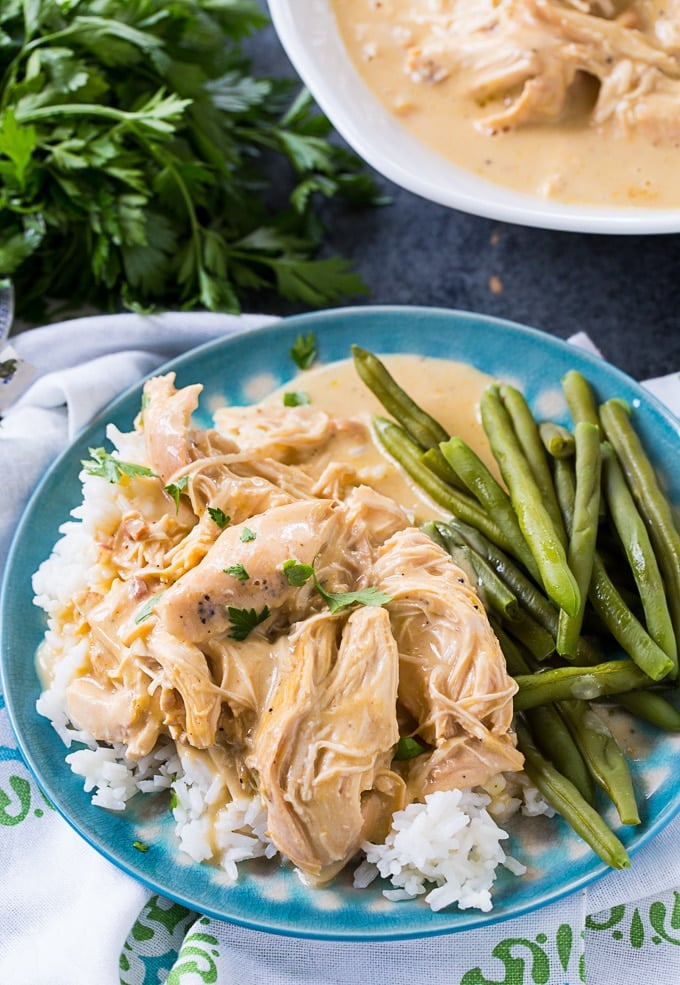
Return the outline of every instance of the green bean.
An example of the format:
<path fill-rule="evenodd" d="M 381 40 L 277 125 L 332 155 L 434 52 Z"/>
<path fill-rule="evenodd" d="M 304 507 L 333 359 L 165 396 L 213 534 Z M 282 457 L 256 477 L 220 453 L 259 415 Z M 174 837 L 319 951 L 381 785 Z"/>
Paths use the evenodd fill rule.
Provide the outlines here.
<path fill-rule="evenodd" d="M 543 495 L 527 468 L 526 460 L 514 432 L 510 418 L 502 402 L 497 388 L 491 387 L 484 392 L 481 399 L 482 423 L 508 489 L 521 529 L 539 568 L 543 584 L 547 593 L 559 607 L 571 614 L 577 613 L 580 603 L 578 586 L 568 566 L 563 544 L 543 501 Z"/>
<path fill-rule="evenodd" d="M 600 428 L 597 404 L 590 385 L 582 374 L 575 370 L 569 370 L 562 379 L 562 388 L 573 420 L 575 424 L 581 420 Z"/>
<path fill-rule="evenodd" d="M 589 600 L 602 624 L 630 657 L 654 680 L 661 680 L 673 671 L 673 662 L 651 637 L 636 617 L 611 579 L 599 551 L 594 551 L 591 582 L 589 589 Z M 559 460 L 555 465 L 556 487 L 568 526 L 572 522 L 575 491 L 575 480 L 572 464 Z"/>
<path fill-rule="evenodd" d="M 525 758 L 525 769 L 530 779 L 548 802 L 559 812 L 578 835 L 583 838 L 604 862 L 613 868 L 620 869 L 630 866 L 630 859 L 624 846 L 606 824 L 599 814 L 581 795 L 575 785 L 560 773 L 539 751 L 527 727 L 519 723 L 518 728 L 518 745 Z"/>
<path fill-rule="evenodd" d="M 541 492 L 545 508 L 552 520 L 555 529 L 563 544 L 566 544 L 567 537 L 554 488 L 552 476 L 538 426 L 524 395 L 516 388 L 506 384 L 500 387 L 500 395 L 511 420 L 518 441 L 523 451 L 536 484 Z"/>
<path fill-rule="evenodd" d="M 352 344 L 354 365 L 359 376 L 384 407 L 423 449 L 436 447 L 450 436 L 443 426 L 417 404 L 411 398 L 394 379 L 380 359 L 370 352 Z"/>
<path fill-rule="evenodd" d="M 422 529 L 440 543 L 453 559 L 468 575 L 472 584 L 476 587 L 486 610 L 497 612 L 500 617 L 513 620 L 519 613 L 519 606 L 517 598 L 486 561 L 478 554 L 461 538 L 443 524 L 438 524 L 430 521 L 423 524 Z"/>
<path fill-rule="evenodd" d="M 528 710 L 525 714 L 537 745 L 558 771 L 575 785 L 588 804 L 594 804 L 595 792 L 592 774 L 581 751 L 575 741 L 560 712 L 559 706 L 545 705 Z"/>
<path fill-rule="evenodd" d="M 524 573 L 512 559 L 478 530 L 456 518 L 440 525 L 450 528 L 489 563 L 527 609 L 543 627 L 552 633 L 556 630 L 557 620 L 557 610 L 554 605 Z"/>
<path fill-rule="evenodd" d="M 593 572 L 589 594 L 589 598 L 597 614 L 610 633 L 634 662 L 654 681 L 659 681 L 667 677 L 674 671 L 675 665 L 673 661 L 650 636 L 625 602 L 607 572 L 600 556 L 596 550 L 593 561 Z"/>
<path fill-rule="evenodd" d="M 573 434 L 565 427 L 549 421 L 544 421 L 539 423 L 539 433 L 544 446 L 550 455 L 554 458 L 569 458 L 573 456 L 575 448 Z"/>
<path fill-rule="evenodd" d="M 444 525 L 452 528 L 465 539 L 471 548 L 484 557 L 515 595 L 523 608 L 554 638 L 557 632 L 558 618 L 558 611 L 554 604 L 550 601 L 503 551 L 486 538 L 479 531 L 457 519 L 453 519 Z M 582 637 L 577 642 L 577 662 L 581 665 L 601 662 L 601 655 L 597 647 L 589 640 Z"/>
<path fill-rule="evenodd" d="M 637 586 L 645 617 L 646 626 L 650 635 L 671 659 L 677 668 L 678 653 L 676 640 L 666 598 L 664 583 L 647 529 L 638 511 L 617 458 L 608 446 L 610 452 L 604 455 L 603 488 L 610 516 L 626 555 Z"/>
<path fill-rule="evenodd" d="M 624 659 L 606 661 L 586 668 L 565 666 L 547 669 L 528 675 L 517 675 L 516 680 L 519 689 L 514 699 L 515 710 L 521 711 L 543 704 L 574 698 L 585 700 L 591 700 L 606 695 L 616 694 L 651 686 L 651 680 L 631 659 Z"/>
<path fill-rule="evenodd" d="M 577 583 L 580 596 L 580 604 L 576 613 L 569 614 L 562 610 L 559 615 L 556 648 L 559 654 L 569 659 L 577 658 L 577 646 L 581 633 L 588 590 L 591 580 L 593 561 L 599 523 L 601 468 L 600 441 L 599 428 L 585 421 L 578 421 L 574 429 L 576 482 L 571 522 L 567 524 L 569 535 L 567 554 L 568 563 Z"/>
<path fill-rule="evenodd" d="M 449 547 L 449 541 L 447 525 L 433 520 L 427 520 L 421 525 L 421 529 L 438 544 L 445 550 L 450 552 Z"/>
<path fill-rule="evenodd" d="M 421 489 L 435 502 L 454 515 L 459 517 L 467 523 L 478 528 L 493 542 L 507 549 L 506 539 L 497 524 L 485 512 L 474 498 L 459 491 L 444 482 L 429 469 L 422 461 L 420 448 L 398 424 L 381 417 L 374 417 L 373 426 L 379 442 L 385 449 L 404 469 Z"/>
<path fill-rule="evenodd" d="M 478 583 L 482 589 L 481 596 L 487 610 L 492 610 L 499 616 L 510 635 L 528 651 L 536 661 L 543 662 L 554 653 L 555 644 L 553 635 L 525 609 L 519 606 L 517 597 L 484 557 L 473 548 L 457 530 L 455 523 L 446 524 L 434 522 L 436 537 L 454 557 L 459 550 L 464 551 L 463 556 L 470 567 L 476 567 L 480 574 Z M 483 590 L 485 577 L 487 579 L 488 591 L 486 595 Z M 423 526 L 429 532 L 430 523 Z"/>
<path fill-rule="evenodd" d="M 621 823 L 628 825 L 640 824 L 640 819 L 631 774 L 625 757 L 602 718 L 584 701 L 569 700 L 559 703 L 558 707 L 570 728 L 574 740 L 597 783 L 608 795 L 617 809 Z"/>
<path fill-rule="evenodd" d="M 519 606 L 517 599 L 508 588 L 485 561 L 465 546 L 458 549 L 467 557 L 474 572 L 479 593 L 486 609 L 493 609 L 506 619 L 514 620 L 518 618 Z"/>
<path fill-rule="evenodd" d="M 553 655 L 555 651 L 555 644 L 554 637 L 545 629 L 525 610 L 520 607 L 519 611 L 512 620 L 505 623 L 506 630 L 527 649 L 536 661 L 543 662 Z"/>
<path fill-rule="evenodd" d="M 574 465 L 573 459 L 556 459 L 554 463 L 553 474 L 555 490 L 567 530 L 571 529 L 573 522 L 573 515 L 576 485 Z"/>
<path fill-rule="evenodd" d="M 644 690 L 640 691 L 633 691 L 615 696 L 616 703 L 621 705 L 637 717 L 662 730 L 675 732 L 680 731 L 680 713 L 669 700 L 652 690 Z"/>
<path fill-rule="evenodd" d="M 680 640 L 680 534 L 675 524 L 672 508 L 660 486 L 653 466 L 645 452 L 641 442 L 630 421 L 628 408 L 618 399 L 606 401 L 600 408 L 601 424 L 612 446 L 625 473 L 628 484 L 649 532 L 661 570 L 665 578 L 668 601 L 674 628 L 676 640 Z"/>
<path fill-rule="evenodd" d="M 495 615 L 490 614 L 490 623 L 499 642 L 505 658 L 507 670 L 511 676 L 515 677 L 522 674 L 531 674 L 534 665 L 529 663 L 531 659 L 520 644 L 507 634 L 502 624 Z"/>
<path fill-rule="evenodd" d="M 535 578 L 540 578 L 538 568 L 521 530 L 510 498 L 478 455 L 457 435 L 439 445 L 443 457 L 490 516 L 491 515 L 504 532 L 508 542 L 512 545 L 512 552 Z"/>
<path fill-rule="evenodd" d="M 572 781 L 589 804 L 594 802 L 594 788 L 592 776 L 563 719 L 556 707 L 551 705 L 533 707 L 525 713 L 535 739 L 541 750 L 563 775 Z M 509 672 L 514 676 L 531 673 L 532 667 L 521 649 L 496 620 L 492 618 L 491 622 L 504 654 Z"/>
<path fill-rule="evenodd" d="M 448 484 L 458 489 L 467 493 L 467 488 L 460 478 L 454 471 L 444 457 L 439 447 L 437 446 L 422 452 L 422 460 L 425 465 L 441 479 Z"/>

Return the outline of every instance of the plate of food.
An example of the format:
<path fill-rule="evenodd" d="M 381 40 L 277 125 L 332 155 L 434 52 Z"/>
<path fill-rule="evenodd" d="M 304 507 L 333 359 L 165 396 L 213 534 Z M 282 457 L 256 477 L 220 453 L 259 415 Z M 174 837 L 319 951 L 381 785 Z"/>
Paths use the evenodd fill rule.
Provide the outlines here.
<path fill-rule="evenodd" d="M 648 0 L 618 4 L 577 2 L 573 0 L 451 0 L 425 5 L 403 0 L 387 4 L 358 0 L 268 0 L 276 31 L 293 65 L 337 130 L 370 165 L 400 186 L 440 204 L 485 217 L 535 227 L 610 234 L 644 234 L 677 231 L 680 226 L 680 207 L 674 175 L 674 145 L 678 132 L 664 106 L 677 97 L 677 15 L 670 8 L 650 16 Z"/>
<path fill-rule="evenodd" d="M 680 495 L 679 423 L 644 389 L 607 362 L 532 328 L 472 313 L 436 309 L 375 306 L 305 314 L 203 345 L 142 380 L 100 413 L 54 464 L 34 493 L 15 534 L 3 581 L 1 634 L 4 695 L 23 755 L 48 798 L 94 849 L 154 890 L 199 912 L 274 933 L 343 940 L 409 939 L 478 927 L 541 907 L 635 861 L 635 855 L 680 809 L 676 769 L 680 743 L 674 683 L 676 672 L 673 508 Z M 647 509 L 656 510 L 668 542 L 647 544 L 643 529 Z M 635 541 L 647 548 L 642 572 L 625 548 Z M 549 482 L 534 469 L 547 463 Z"/>

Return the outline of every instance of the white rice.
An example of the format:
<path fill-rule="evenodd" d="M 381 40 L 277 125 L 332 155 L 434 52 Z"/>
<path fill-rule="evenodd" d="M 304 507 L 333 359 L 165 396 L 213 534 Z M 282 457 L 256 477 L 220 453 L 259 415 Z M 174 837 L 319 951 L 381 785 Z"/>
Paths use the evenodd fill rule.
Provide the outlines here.
<path fill-rule="evenodd" d="M 278 850 L 266 834 L 267 816 L 259 798 L 245 796 L 231 800 L 227 793 L 223 776 L 210 761 L 209 756 L 193 752 L 181 756 L 182 772 L 173 784 L 175 799 L 173 812 L 180 849 L 197 862 L 210 861 L 223 869 L 227 883 L 235 883 L 238 878 L 237 862 L 260 857 L 273 858 Z"/>
<path fill-rule="evenodd" d="M 125 489 L 102 478 L 82 472 L 83 500 L 60 530 L 61 536 L 51 555 L 33 576 L 35 603 L 47 612 L 48 628 L 43 645 L 45 664 L 52 668 L 51 684 L 38 698 L 37 711 L 50 720 L 69 752 L 65 758 L 72 771 L 81 777 L 94 805 L 121 812 L 135 795 L 172 789 L 172 809 L 179 851 L 195 862 L 220 866 L 228 883 L 237 881 L 239 863 L 247 859 L 274 857 L 278 852 L 267 833 L 267 813 L 258 796 L 231 798 L 220 771 L 209 755 L 178 747 L 165 736 L 151 754 L 136 762 L 127 757 L 125 745 L 97 743 L 91 735 L 69 722 L 65 695 L 70 682 L 86 664 L 88 642 L 75 631 L 70 601 L 83 590 L 106 591 L 112 576 L 96 545 L 113 533 L 131 504 Z M 494 777 L 483 790 L 438 792 L 396 814 L 385 845 L 364 844 L 365 859 L 354 874 L 354 885 L 363 889 L 380 875 L 392 884 L 383 894 L 392 901 L 421 897 L 434 911 L 449 907 L 491 909 L 491 891 L 499 864 L 520 875 L 525 867 L 504 852 L 501 844 L 508 836 L 500 825 L 519 810 L 529 813 L 549 813 L 549 808 L 523 775 Z M 143 442 L 135 432 L 124 434 L 109 426 L 107 433 L 123 460 L 144 464 Z"/>
<path fill-rule="evenodd" d="M 128 801 L 138 793 L 153 793 L 169 789 L 180 767 L 179 760 L 172 742 L 164 737 L 150 754 L 138 760 L 132 760 L 127 757 L 125 746 L 120 744 L 107 745 L 95 744 L 93 748 L 80 749 L 67 755 L 66 762 L 74 773 L 85 778 L 84 790 L 92 793 L 92 804 L 115 811 L 124 811 Z"/>
<path fill-rule="evenodd" d="M 432 910 L 437 911 L 454 904 L 460 909 L 476 908 L 488 912 L 492 907 L 491 889 L 495 880 L 497 867 L 501 864 L 519 876 L 526 871 L 525 866 L 504 852 L 500 843 L 509 836 L 493 819 L 487 809 L 491 799 L 488 795 L 469 790 L 438 791 L 426 797 L 424 803 L 415 803 L 394 814 L 392 827 L 384 844 L 363 844 L 366 860 L 355 872 L 354 885 L 362 889 L 379 875 L 389 880 L 394 888 L 383 890 L 383 896 L 392 901 L 412 899 L 422 895 Z"/>

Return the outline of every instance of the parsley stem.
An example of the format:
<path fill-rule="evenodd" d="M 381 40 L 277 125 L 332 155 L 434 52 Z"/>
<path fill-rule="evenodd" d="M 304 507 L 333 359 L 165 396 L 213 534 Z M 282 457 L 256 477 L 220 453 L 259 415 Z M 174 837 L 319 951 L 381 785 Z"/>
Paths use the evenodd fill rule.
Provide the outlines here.
<path fill-rule="evenodd" d="M 43 106 L 27 110 L 17 109 L 15 114 L 17 122 L 24 124 L 36 122 L 43 120 L 53 120 L 58 116 L 73 116 L 96 117 L 110 119 L 120 123 L 133 123 L 150 119 L 160 122 L 163 118 L 156 115 L 146 107 L 136 111 L 126 111 L 99 104 L 83 103 L 77 103 L 71 104 L 65 104 Z M 191 101 L 183 100 L 175 103 L 178 112 Z"/>
<path fill-rule="evenodd" d="M 138 115 L 97 104 L 79 103 L 81 104 L 63 104 L 56 106 L 45 106 L 23 111 L 19 108 L 15 114 L 18 122 L 23 123 L 36 122 L 40 120 L 52 118 L 56 115 L 91 116 L 113 119 L 120 122 Z"/>
<path fill-rule="evenodd" d="M 191 238 L 194 244 L 196 266 L 199 271 L 203 270 L 202 242 L 201 237 L 201 228 L 192 199 L 185 182 L 170 159 L 152 141 L 140 136 L 141 141 L 149 152 L 162 167 L 166 169 L 173 179 L 185 204 L 191 231 Z"/>
<path fill-rule="evenodd" d="M 143 50 L 148 50 L 161 47 L 159 40 L 155 37 L 111 18 L 106 18 L 93 15 L 81 15 L 77 17 L 67 26 L 57 31 L 47 34 L 40 35 L 25 43 L 15 62 L 19 60 L 40 46 L 50 45 L 68 38 L 82 36 L 85 30 L 125 40 Z M 30 36 L 28 20 L 25 18 L 26 39 Z"/>

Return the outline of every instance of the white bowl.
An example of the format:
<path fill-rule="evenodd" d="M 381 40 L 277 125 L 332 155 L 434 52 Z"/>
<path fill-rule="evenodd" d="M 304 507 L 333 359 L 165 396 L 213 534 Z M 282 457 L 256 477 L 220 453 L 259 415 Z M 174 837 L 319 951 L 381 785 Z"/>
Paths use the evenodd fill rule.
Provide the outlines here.
<path fill-rule="evenodd" d="M 657 209 L 563 204 L 516 192 L 480 178 L 451 163 L 419 142 L 381 104 L 364 83 L 352 64 L 339 35 L 329 0 L 268 0 L 271 17 L 278 36 L 291 62 L 320 107 L 350 146 L 373 168 L 398 185 L 427 199 L 468 213 L 527 226 L 589 233 L 628 234 L 672 233 L 680 231 L 680 209 Z"/>

